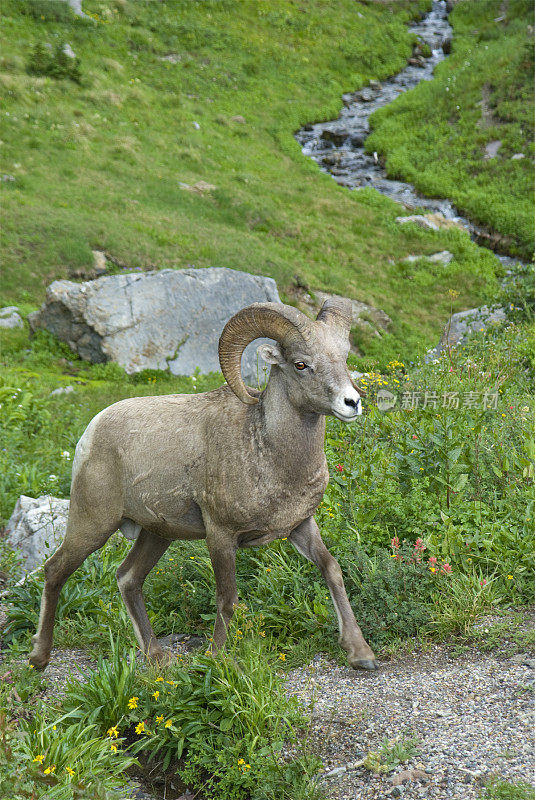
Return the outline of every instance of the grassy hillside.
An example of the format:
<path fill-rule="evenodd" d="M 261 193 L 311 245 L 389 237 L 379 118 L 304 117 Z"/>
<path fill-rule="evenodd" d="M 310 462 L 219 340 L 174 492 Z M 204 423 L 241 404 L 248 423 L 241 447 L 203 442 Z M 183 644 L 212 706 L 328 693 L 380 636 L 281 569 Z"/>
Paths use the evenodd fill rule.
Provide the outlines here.
<path fill-rule="evenodd" d="M 423 193 L 451 198 L 462 212 L 502 234 L 506 247 L 530 258 L 535 250 L 535 227 L 533 219 L 533 201 L 535 186 L 535 99 L 533 77 L 535 73 L 533 24 L 535 20 L 533 3 L 529 0 L 481 0 L 470 2 L 458 2 L 450 18 L 454 31 L 452 55 L 437 67 L 434 81 L 422 83 L 413 91 L 372 115 L 374 132 L 367 142 L 368 152 L 378 151 L 385 157 L 388 175 L 411 181 Z M 494 158 L 485 150 L 490 142 L 502 142 Z M 514 155 L 524 153 L 524 158 L 512 159 Z"/>
<path fill-rule="evenodd" d="M 344 293 L 384 308 L 394 321 L 389 357 L 436 337 L 449 310 L 448 288 L 458 289 L 457 308 L 467 307 L 486 297 L 496 261 L 457 231 L 432 233 L 395 225 L 399 207 L 373 192 L 349 193 L 302 156 L 292 132 L 308 121 L 337 116 L 342 92 L 362 85 L 370 78 L 383 78 L 402 68 L 412 49 L 406 23 L 428 0 L 404 0 L 390 4 L 342 2 L 221 2 L 85 2 L 93 21 L 76 20 L 62 3 L 4 0 L 0 83 L 6 100 L 2 114 L 2 173 L 14 178 L 3 183 L 3 302 L 22 304 L 24 311 L 42 301 L 46 284 L 92 266 L 91 249 L 101 249 L 132 267 L 224 266 L 273 276 L 287 294 L 297 273 L 311 287 Z M 408 276 L 397 264 L 408 253 L 428 253 L 443 249 L 454 251 L 456 258 L 447 271 Z M 55 48 L 67 42 L 79 58 L 80 82 L 26 71 L 53 71 Z M 202 180 L 216 188 L 198 192 L 184 188 Z"/>

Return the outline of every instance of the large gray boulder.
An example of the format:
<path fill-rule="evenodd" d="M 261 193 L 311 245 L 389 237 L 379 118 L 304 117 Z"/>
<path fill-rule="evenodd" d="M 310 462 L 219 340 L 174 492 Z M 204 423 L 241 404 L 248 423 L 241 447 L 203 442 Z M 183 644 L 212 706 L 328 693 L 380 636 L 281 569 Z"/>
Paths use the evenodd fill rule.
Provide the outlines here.
<path fill-rule="evenodd" d="M 22 495 L 17 501 L 12 515 L 7 524 L 5 532 L 8 544 L 22 555 L 22 567 L 25 575 L 41 565 L 54 551 L 62 542 L 65 534 L 69 505 L 69 501 L 48 495 L 44 495 L 35 499 Z"/>
<path fill-rule="evenodd" d="M 147 368 L 169 370 L 176 375 L 192 375 L 197 368 L 203 373 L 219 370 L 218 341 L 224 325 L 237 311 L 255 302 L 281 302 L 274 279 L 223 268 L 177 270 L 167 269 L 144 273 L 132 273 L 103 277 L 80 284 L 65 280 L 56 281 L 47 288 L 46 301 L 40 310 L 28 316 L 31 329 L 46 328 L 67 344 L 84 359 L 94 363 L 117 362 L 130 374 Z M 244 378 L 251 380 L 257 377 L 257 341 L 246 349 L 242 363 Z"/>

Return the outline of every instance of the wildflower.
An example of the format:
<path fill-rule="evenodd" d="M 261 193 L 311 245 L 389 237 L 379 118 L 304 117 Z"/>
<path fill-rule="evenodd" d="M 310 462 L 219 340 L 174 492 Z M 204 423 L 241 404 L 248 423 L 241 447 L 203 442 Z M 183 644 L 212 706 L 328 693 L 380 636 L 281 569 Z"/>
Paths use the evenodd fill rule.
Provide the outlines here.
<path fill-rule="evenodd" d="M 452 568 L 450 564 L 446 562 L 442 565 L 442 570 L 444 573 L 448 573 L 448 574 L 452 572 Z"/>
<path fill-rule="evenodd" d="M 145 726 L 143 721 L 141 721 L 135 728 L 135 732 L 139 735 L 143 733 L 145 729 Z"/>
<path fill-rule="evenodd" d="M 116 725 L 114 726 L 109 728 L 107 732 L 108 737 L 113 737 L 117 738 L 119 733 Z"/>
<path fill-rule="evenodd" d="M 114 753 L 116 753 L 118 749 L 117 744 L 116 745 L 113 741 L 110 745 L 110 750 Z"/>
<path fill-rule="evenodd" d="M 259 636 L 263 637 L 264 639 L 266 635 L 265 631 L 259 631 Z"/>
<path fill-rule="evenodd" d="M 513 579 L 513 575 L 507 575 L 507 579 L 510 580 L 512 580 Z"/>
<path fill-rule="evenodd" d="M 65 767 L 66 771 L 71 777 L 75 774 L 73 769 L 70 767 Z"/>
<path fill-rule="evenodd" d="M 43 761 L 45 756 L 41 754 L 38 754 L 33 760 L 34 764 L 36 762 L 40 764 L 42 764 Z"/>
<path fill-rule="evenodd" d="M 167 680 L 166 682 L 168 685 L 175 686 L 175 682 L 171 680 Z"/>
<path fill-rule="evenodd" d="M 128 700 L 128 704 L 127 704 L 129 709 L 135 709 L 139 706 L 137 702 L 139 698 L 137 696 L 133 696 Z"/>
<path fill-rule="evenodd" d="M 429 564 L 433 566 L 436 565 L 437 561 L 437 558 L 433 556 L 432 555 L 429 559 Z"/>
<path fill-rule="evenodd" d="M 269 573 L 271 572 L 271 568 L 266 568 L 266 572 Z"/>
<path fill-rule="evenodd" d="M 160 676 L 156 678 L 156 682 L 162 682 L 164 681 L 163 677 Z"/>
<path fill-rule="evenodd" d="M 156 718 L 156 722 L 159 723 L 163 722 L 163 718 L 164 719 L 163 715 L 158 715 Z"/>
<path fill-rule="evenodd" d="M 170 728 L 172 725 L 172 719 L 168 719 L 165 723 L 164 727 L 166 728 Z"/>
<path fill-rule="evenodd" d="M 400 545 L 399 539 L 396 534 L 396 536 L 391 540 L 391 547 L 394 549 L 398 549 Z"/>
<path fill-rule="evenodd" d="M 160 692 L 157 689 L 154 693 L 153 691 L 152 697 L 156 700 L 158 700 Z"/>
<path fill-rule="evenodd" d="M 284 653 L 280 653 L 279 656 L 279 660 L 284 661 L 286 660 L 286 655 Z"/>
<path fill-rule="evenodd" d="M 486 579 L 482 579 L 484 580 L 480 581 L 480 584 L 482 587 L 486 585 L 487 582 Z"/>
<path fill-rule="evenodd" d="M 415 543 L 415 550 L 419 552 L 422 552 L 427 549 L 421 538 L 417 538 L 416 542 Z"/>
<path fill-rule="evenodd" d="M 391 556 L 389 557 L 396 559 L 398 558 L 398 555 L 396 554 L 391 554 Z"/>
<path fill-rule="evenodd" d="M 413 440 L 417 440 L 418 438 L 419 437 L 415 434 L 413 434 L 412 437 Z"/>
<path fill-rule="evenodd" d="M 190 560 L 195 560 L 195 557 L 191 556 L 190 557 L 189 556 Z"/>
<path fill-rule="evenodd" d="M 430 570 L 433 574 L 434 573 L 436 572 L 436 568 L 432 566 L 431 568 L 430 566 Z"/>
<path fill-rule="evenodd" d="M 61 457 L 68 460 L 69 458 L 70 460 L 70 452 L 66 450 L 65 450 L 61 452 Z"/>
<path fill-rule="evenodd" d="M 343 465 L 341 464 L 337 464 L 336 466 L 336 470 L 340 473 L 342 473 L 344 469 Z"/>
<path fill-rule="evenodd" d="M 54 774 L 56 767 L 55 765 L 50 765 L 52 766 L 48 767 L 44 770 L 44 774 Z"/>
<path fill-rule="evenodd" d="M 237 763 L 238 763 L 239 766 L 244 765 L 245 765 L 245 760 L 243 758 L 239 758 Z"/>

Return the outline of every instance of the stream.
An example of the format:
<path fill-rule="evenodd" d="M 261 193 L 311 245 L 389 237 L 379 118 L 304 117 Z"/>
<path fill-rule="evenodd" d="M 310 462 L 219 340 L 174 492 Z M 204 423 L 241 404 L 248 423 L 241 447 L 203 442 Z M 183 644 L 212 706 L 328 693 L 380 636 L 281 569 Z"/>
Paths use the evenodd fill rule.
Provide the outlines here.
<path fill-rule="evenodd" d="M 355 190 L 370 186 L 409 209 L 422 208 L 432 213 L 438 213 L 464 227 L 479 244 L 495 249 L 489 234 L 461 215 L 449 200 L 422 196 L 410 183 L 389 179 L 376 154 L 368 155 L 364 149 L 364 142 L 370 132 L 369 117 L 375 111 L 391 102 L 401 94 L 413 88 L 422 80 L 432 80 L 435 66 L 447 57 L 443 48 L 445 42 L 450 42 L 453 30 L 448 20 L 448 14 L 445 0 L 433 0 L 432 10 L 420 20 L 410 26 L 409 30 L 431 49 L 431 57 L 415 56 L 401 72 L 383 82 L 370 81 L 369 86 L 342 96 L 344 106 L 337 120 L 306 125 L 294 135 L 302 147 L 303 154 L 315 160 L 322 171 L 330 173 L 339 185 Z M 506 266 L 519 261 L 506 256 L 497 256 Z"/>

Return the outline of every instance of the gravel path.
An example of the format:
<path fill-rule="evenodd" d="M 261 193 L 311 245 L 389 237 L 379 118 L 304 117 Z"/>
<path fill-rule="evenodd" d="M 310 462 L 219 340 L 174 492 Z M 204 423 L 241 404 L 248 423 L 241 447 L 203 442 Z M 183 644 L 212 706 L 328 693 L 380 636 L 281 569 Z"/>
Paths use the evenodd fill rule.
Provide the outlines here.
<path fill-rule="evenodd" d="M 451 648 L 436 646 L 429 650 L 384 664 L 376 674 L 356 672 L 319 657 L 308 667 L 295 670 L 288 677 L 288 691 L 313 708 L 310 734 L 312 750 L 320 756 L 325 766 L 321 781 L 329 800 L 379 800 L 389 797 L 471 800 L 480 797 L 483 785 L 493 776 L 501 780 L 535 782 L 535 754 L 533 701 L 535 685 L 535 659 L 526 653 L 507 658 L 475 652 L 456 658 L 450 657 Z M 371 751 L 379 751 L 386 738 L 394 745 L 397 736 L 402 743 L 409 737 L 415 737 L 418 754 L 387 774 L 376 774 L 361 763 Z"/>
<path fill-rule="evenodd" d="M 535 716 L 534 712 L 535 658 L 528 650 L 531 641 L 525 638 L 518 652 L 518 639 L 495 636 L 494 622 L 503 623 L 503 619 L 480 622 L 473 630 L 479 633 L 480 649 L 472 643 L 470 647 L 449 645 L 432 645 L 382 663 L 378 672 L 355 671 L 319 655 L 311 664 L 287 673 L 287 691 L 305 703 L 311 718 L 306 747 L 320 757 L 324 768 L 319 780 L 328 800 L 383 800 L 390 797 L 403 797 L 407 800 L 475 800 L 482 796 L 485 783 L 492 778 L 510 782 L 525 781 L 535 786 Z M 44 676 L 43 696 L 52 701 L 60 696 L 68 674 L 76 673 L 76 666 L 95 666 L 88 651 L 55 649 Z M 384 742 L 390 751 L 406 746 L 412 740 L 415 752 L 384 772 L 372 771 Z M 125 800 L 153 800 L 164 795 L 133 780 Z M 195 637 L 170 636 L 164 643 L 177 652 L 185 652 L 197 644 Z M 534 629 L 535 616 L 525 613 L 521 627 L 524 633 Z"/>

